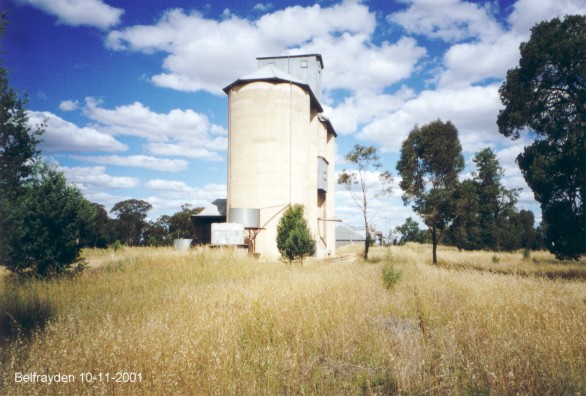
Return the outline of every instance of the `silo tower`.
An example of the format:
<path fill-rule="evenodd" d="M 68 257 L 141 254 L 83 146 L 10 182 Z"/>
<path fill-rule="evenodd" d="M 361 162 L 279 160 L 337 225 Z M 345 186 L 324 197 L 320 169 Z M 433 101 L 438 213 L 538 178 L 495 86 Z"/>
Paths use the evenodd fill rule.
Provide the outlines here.
<path fill-rule="evenodd" d="M 259 68 L 251 74 L 238 79 L 223 89 L 228 95 L 228 169 L 227 192 L 227 221 L 243 223 L 247 228 L 258 230 L 255 241 L 256 252 L 263 256 L 273 258 L 279 255 L 276 243 L 276 227 L 283 213 L 290 204 L 303 204 L 305 211 L 305 216 L 317 246 L 316 256 L 321 257 L 335 254 L 334 192 L 335 188 L 335 131 L 327 118 L 322 115 L 321 96 L 321 72 L 324 65 L 320 54 L 257 58 Z"/>

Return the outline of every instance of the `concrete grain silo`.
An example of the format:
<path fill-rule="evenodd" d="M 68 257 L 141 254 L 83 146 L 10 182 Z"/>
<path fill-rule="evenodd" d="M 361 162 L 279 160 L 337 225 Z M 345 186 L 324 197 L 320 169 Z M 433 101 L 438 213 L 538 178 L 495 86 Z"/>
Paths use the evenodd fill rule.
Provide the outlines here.
<path fill-rule="evenodd" d="M 335 254 L 334 192 L 335 188 L 334 166 L 336 134 L 330 122 L 321 113 L 321 72 L 323 65 L 321 55 L 304 55 L 298 56 L 267 58 L 258 58 L 259 68 L 254 72 L 238 79 L 223 89 L 228 95 L 228 110 L 229 114 L 227 202 L 227 222 L 239 222 L 256 235 L 255 242 L 256 252 L 271 258 L 280 256 L 276 244 L 276 227 L 285 209 L 291 204 L 302 204 L 305 209 L 305 216 L 317 245 L 316 256 L 322 257 Z"/>

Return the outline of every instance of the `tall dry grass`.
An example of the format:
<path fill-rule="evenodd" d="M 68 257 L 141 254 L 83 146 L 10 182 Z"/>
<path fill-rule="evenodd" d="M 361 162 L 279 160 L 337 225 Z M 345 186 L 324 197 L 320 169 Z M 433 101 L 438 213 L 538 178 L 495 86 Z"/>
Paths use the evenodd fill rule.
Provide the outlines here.
<path fill-rule="evenodd" d="M 120 251 L 86 252 L 91 265 L 79 278 L 41 282 L 35 281 L 15 282 L 5 275 L 0 287 L 0 311 L 13 322 L 0 333 L 0 394 L 394 394 L 586 394 L 586 340 L 583 333 L 586 320 L 586 284 L 581 280 L 549 279 L 536 273 L 495 273 L 485 269 L 495 265 L 508 266 L 506 257 L 492 264 L 492 253 L 477 252 L 466 255 L 453 250 L 440 250 L 445 267 L 428 265 L 430 252 L 427 246 L 412 246 L 374 249 L 375 264 L 354 260 L 353 248 L 346 248 L 350 259 L 333 262 L 313 261 L 293 265 L 258 261 L 227 251 L 200 250 L 180 253 L 169 249 L 124 249 Z M 15 373 L 75 374 L 74 384 L 15 383 Z M 105 373 L 121 372 L 141 373 L 142 381 L 133 383 L 105 382 Z M 383 285 L 381 268 L 390 263 L 400 271 L 399 281 L 388 291 Z M 103 373 L 103 380 L 83 384 L 79 375 L 83 372 Z M 31 313 L 42 319 L 27 323 Z M 539 266 L 531 261 L 518 265 Z"/>

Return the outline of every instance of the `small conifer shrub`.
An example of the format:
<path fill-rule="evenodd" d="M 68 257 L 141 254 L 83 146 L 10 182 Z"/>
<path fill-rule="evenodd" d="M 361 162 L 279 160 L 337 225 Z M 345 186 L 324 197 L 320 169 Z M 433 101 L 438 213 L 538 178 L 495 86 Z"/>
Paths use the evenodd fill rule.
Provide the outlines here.
<path fill-rule="evenodd" d="M 291 262 L 296 259 L 302 259 L 307 256 L 313 255 L 316 248 L 316 244 L 312 237 L 306 221 L 303 216 L 304 209 L 302 205 L 292 205 L 286 210 L 277 227 L 277 247 L 283 258 Z"/>

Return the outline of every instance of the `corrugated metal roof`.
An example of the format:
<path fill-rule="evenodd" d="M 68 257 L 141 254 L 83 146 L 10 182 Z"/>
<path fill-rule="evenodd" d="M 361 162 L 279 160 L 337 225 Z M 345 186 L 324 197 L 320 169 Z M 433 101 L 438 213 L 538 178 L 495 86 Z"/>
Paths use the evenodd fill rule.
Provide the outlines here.
<path fill-rule="evenodd" d="M 284 82 L 295 84 L 305 89 L 309 92 L 312 106 L 317 108 L 318 112 L 324 111 L 320 104 L 310 86 L 291 75 L 279 69 L 272 64 L 269 64 L 249 74 L 238 79 L 223 89 L 226 94 L 229 94 L 230 89 L 235 86 L 255 81 Z"/>
<path fill-rule="evenodd" d="M 309 85 L 320 103 L 322 103 L 321 74 L 323 67 L 323 63 L 319 54 L 308 54 L 304 55 L 282 56 L 257 58 L 257 64 L 259 69 L 268 64 L 274 64 L 274 66 L 282 70 L 303 82 Z"/>
<path fill-rule="evenodd" d="M 358 234 L 358 233 L 351 229 L 345 226 L 337 226 L 335 232 L 336 230 L 336 240 L 339 241 L 364 241 L 365 239 L 365 235 Z"/>
<path fill-rule="evenodd" d="M 273 59 L 280 59 L 297 58 L 301 58 L 314 57 L 318 60 L 320 64 L 322 69 L 324 68 L 322 55 L 320 54 L 314 53 L 316 54 L 307 54 L 291 55 L 279 56 L 263 57 L 259 57 L 255 58 L 258 60 Z"/>
<path fill-rule="evenodd" d="M 336 136 L 337 138 L 337 133 L 336 133 L 330 120 L 322 114 L 318 114 L 318 119 L 325 124 L 328 132 L 333 134 L 335 138 Z"/>
<path fill-rule="evenodd" d="M 192 217 L 215 217 L 219 216 L 224 217 L 226 216 L 226 212 L 227 200 L 225 199 L 216 199 L 202 210 L 202 211 Z"/>
<path fill-rule="evenodd" d="M 282 70 L 278 68 L 273 64 L 268 64 L 245 76 L 238 79 L 238 81 L 247 81 L 260 80 L 275 79 L 290 82 L 301 85 L 307 85 L 307 84 Z"/>

